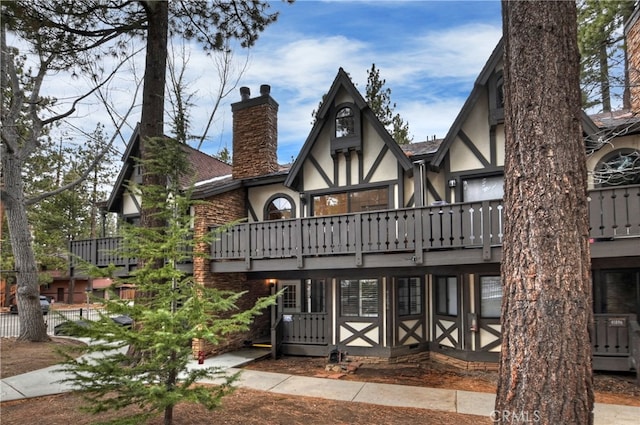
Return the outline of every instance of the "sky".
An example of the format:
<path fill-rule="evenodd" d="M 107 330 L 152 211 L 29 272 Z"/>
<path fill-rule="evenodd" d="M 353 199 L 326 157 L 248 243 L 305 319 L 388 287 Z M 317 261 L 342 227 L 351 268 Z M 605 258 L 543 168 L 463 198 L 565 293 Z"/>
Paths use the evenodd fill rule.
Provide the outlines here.
<path fill-rule="evenodd" d="M 239 85 L 249 87 L 253 96 L 258 95 L 260 84 L 270 84 L 272 97 L 279 103 L 278 127 L 279 133 L 278 159 L 283 164 L 297 156 L 311 129 L 312 113 L 330 87 L 340 67 L 347 71 L 363 96 L 366 88 L 368 70 L 374 62 L 390 91 L 395 110 L 409 125 L 410 134 L 415 142 L 445 136 L 471 90 L 473 83 L 501 37 L 501 7 L 498 1 L 311 1 L 299 0 L 293 4 L 271 2 L 272 8 L 280 12 L 279 20 L 267 28 L 258 40 L 250 55 L 249 67 Z M 231 112 L 229 107 L 222 111 L 226 116 L 223 130 L 208 143 L 213 151 L 225 146 L 231 149 L 229 132 Z M 229 96 L 231 102 L 237 102 L 240 98 L 238 90 Z"/>
<path fill-rule="evenodd" d="M 235 89 L 222 100 L 201 150 L 214 155 L 223 148 L 232 149 L 232 123 L 231 104 L 240 100 L 239 87 L 250 87 L 252 97 L 259 95 L 260 84 L 271 85 L 271 96 L 279 103 L 278 124 L 278 159 L 280 163 L 289 163 L 297 156 L 311 129 L 312 113 L 330 87 L 340 67 L 347 71 L 364 97 L 368 70 L 375 64 L 390 91 L 395 110 L 407 123 L 414 142 L 445 136 L 471 90 L 474 82 L 501 37 L 501 5 L 499 0 L 447 1 L 372 1 L 356 0 L 324 1 L 298 0 L 292 4 L 272 0 L 270 11 L 280 13 L 278 20 L 266 28 L 252 49 L 234 52 L 237 70 L 248 61 Z M 190 111 L 193 133 L 202 134 L 213 108 L 219 87 L 216 62 L 196 45 L 187 46 L 189 59 L 185 75 L 193 106 Z M 129 107 L 135 88 L 133 75 L 142 78 L 144 55 L 140 54 L 135 64 L 122 71 L 110 84 L 105 93 L 123 115 Z M 105 123 L 108 138 L 115 133 L 115 127 L 95 98 L 83 101 L 74 117 L 74 125 L 91 131 L 97 122 Z M 74 91 L 81 90 L 82 80 L 63 80 L 61 75 L 44 89 L 60 99 L 71 99 Z M 139 101 L 129 117 L 118 144 L 121 152 L 139 118 Z M 171 133 L 165 124 L 165 134 Z"/>

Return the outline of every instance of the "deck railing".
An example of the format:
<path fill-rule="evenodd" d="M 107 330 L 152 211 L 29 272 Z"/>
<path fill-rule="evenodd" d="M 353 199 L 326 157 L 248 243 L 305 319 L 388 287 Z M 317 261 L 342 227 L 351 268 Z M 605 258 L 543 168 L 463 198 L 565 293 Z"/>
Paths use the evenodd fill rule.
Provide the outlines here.
<path fill-rule="evenodd" d="M 501 199 L 422 207 L 260 222 L 244 223 L 229 227 L 219 233 L 211 248 L 211 255 L 214 260 L 238 260 L 298 258 L 300 266 L 304 257 L 334 255 L 355 255 L 355 265 L 362 265 L 362 256 L 368 253 L 414 252 L 417 264 L 422 261 L 424 251 L 460 248 L 482 248 L 488 260 L 491 247 L 502 245 L 505 210 Z M 640 184 L 615 188 L 596 189 L 589 192 L 590 237 L 596 240 L 608 240 L 631 237 L 640 237 Z M 105 238 L 96 240 L 72 241 L 71 254 L 100 267 L 112 263 L 118 266 L 135 264 L 137 260 L 124 258 L 118 254 L 119 238 Z M 74 256 L 72 267 L 77 264 Z"/>

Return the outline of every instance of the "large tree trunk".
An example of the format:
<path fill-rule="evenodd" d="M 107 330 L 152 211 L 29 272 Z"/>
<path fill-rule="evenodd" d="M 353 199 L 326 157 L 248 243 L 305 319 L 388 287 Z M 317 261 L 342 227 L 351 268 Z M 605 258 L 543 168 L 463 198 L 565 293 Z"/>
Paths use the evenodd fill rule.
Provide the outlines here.
<path fill-rule="evenodd" d="M 591 348 L 588 330 L 592 323 L 592 297 L 588 235 L 585 150 L 583 145 L 580 118 L 579 59 L 576 30 L 576 7 L 574 2 L 503 1 L 504 49 L 506 159 L 505 164 L 505 206 L 507 210 L 502 269 L 503 284 L 502 329 L 503 336 L 495 416 L 499 423 L 593 424 L 593 402 Z"/>
<path fill-rule="evenodd" d="M 2 162 L 5 198 L 3 199 L 15 264 L 17 289 L 16 298 L 18 309 L 20 327 L 19 340 L 35 342 L 48 341 L 47 331 L 39 300 L 38 270 L 32 244 L 31 235 L 26 211 L 21 172 L 22 168 L 21 160 L 14 154 L 5 150 L 2 156 Z"/>
<path fill-rule="evenodd" d="M 147 14 L 148 25 L 145 70 L 143 89 L 143 99 L 140 128 L 140 138 L 141 160 L 149 159 L 150 152 L 146 148 L 146 142 L 149 138 L 164 137 L 164 108 L 168 38 L 168 1 L 143 1 L 143 5 Z M 164 224 L 153 213 L 154 206 L 146 204 L 143 197 L 142 201 L 141 222 L 142 227 L 160 227 Z M 143 172 L 142 181 L 143 186 L 161 186 L 165 184 L 166 177 L 151 173 Z"/>

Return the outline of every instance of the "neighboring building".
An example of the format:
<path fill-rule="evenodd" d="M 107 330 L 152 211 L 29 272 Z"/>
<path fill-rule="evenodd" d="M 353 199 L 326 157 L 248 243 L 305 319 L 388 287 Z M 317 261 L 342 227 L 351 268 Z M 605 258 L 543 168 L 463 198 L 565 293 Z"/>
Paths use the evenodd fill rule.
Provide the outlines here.
<path fill-rule="evenodd" d="M 396 359 L 435 353 L 464 362 L 497 362 L 500 348 L 501 262 L 502 248 L 504 137 L 502 91 L 502 46 L 500 42 L 480 74 L 469 97 L 444 139 L 399 146 L 380 123 L 343 69 L 339 70 L 318 112 L 317 119 L 293 165 L 280 168 L 276 162 L 278 105 L 265 84 L 253 99 L 247 88 L 241 88 L 241 100 L 234 105 L 233 171 L 196 182 L 194 197 L 208 202 L 194 207 L 194 232 L 198 235 L 236 219 L 247 217 L 247 222 L 230 228 L 210 247 L 198 247 L 211 252 L 211 261 L 195 258 L 192 271 L 197 282 L 225 289 L 247 290 L 246 304 L 274 288 L 286 290 L 273 314 L 259 317 L 253 330 L 229 342 L 230 346 L 267 336 L 278 353 L 325 356 L 336 348 L 352 355 Z M 595 368 L 614 370 L 630 370 L 630 337 L 640 306 L 640 160 L 627 167 L 640 153 L 640 120 L 636 112 L 627 116 L 583 118 L 590 182 L 591 248 L 596 320 L 594 332 Z M 135 221 L 138 202 L 121 187 L 130 174 L 121 178 L 109 203 L 111 210 Z M 72 244 L 73 252 L 105 261 L 98 240 Z"/>

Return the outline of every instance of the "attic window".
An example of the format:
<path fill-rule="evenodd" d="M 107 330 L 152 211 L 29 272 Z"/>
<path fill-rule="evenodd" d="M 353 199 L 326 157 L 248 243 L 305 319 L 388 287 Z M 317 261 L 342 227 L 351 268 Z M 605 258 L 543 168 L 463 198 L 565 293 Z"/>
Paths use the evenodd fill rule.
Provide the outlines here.
<path fill-rule="evenodd" d="M 355 134 L 355 117 L 352 108 L 348 107 L 344 107 L 336 112 L 336 121 L 335 132 L 336 138 L 349 136 Z"/>

